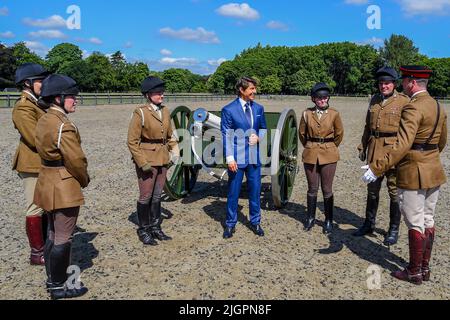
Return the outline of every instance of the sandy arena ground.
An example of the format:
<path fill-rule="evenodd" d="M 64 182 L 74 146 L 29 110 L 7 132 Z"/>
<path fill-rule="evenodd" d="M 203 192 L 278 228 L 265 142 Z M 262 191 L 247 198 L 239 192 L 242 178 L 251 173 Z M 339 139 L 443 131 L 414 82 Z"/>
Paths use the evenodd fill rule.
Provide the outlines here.
<path fill-rule="evenodd" d="M 87 231 L 74 236 L 73 263 L 82 268 L 82 280 L 90 290 L 84 299 L 352 299 L 450 299 L 450 199 L 448 186 L 442 188 L 436 216 L 437 234 L 432 262 L 432 281 L 420 287 L 394 280 L 389 273 L 405 265 L 408 255 L 406 227 L 402 224 L 399 244 L 389 250 L 382 245 L 383 235 L 388 226 L 388 197 L 386 187 L 382 189 L 377 232 L 374 237 L 356 239 L 350 234 L 363 223 L 366 192 L 364 184 L 359 180 L 362 172 L 356 150 L 362 130 L 368 100 L 336 99 L 331 104 L 341 112 L 346 131 L 335 181 L 336 228 L 330 237 L 323 236 L 320 224 L 310 233 L 303 232 L 303 227 L 306 211 L 306 179 L 302 170 L 298 175 L 290 205 L 279 211 L 272 206 L 269 177 L 263 179 L 262 214 L 266 237 L 258 238 L 247 228 L 248 202 L 244 191 L 240 203 L 240 221 L 234 238 L 228 241 L 222 239 L 222 223 L 225 219 L 226 186 L 202 173 L 192 195 L 182 200 L 163 204 L 164 210 L 173 214 L 173 218 L 164 221 L 164 230 L 175 239 L 155 247 L 145 247 L 137 240 L 135 221 L 135 205 L 138 194 L 137 181 L 126 143 L 128 123 L 134 106 L 80 107 L 72 118 L 79 128 L 88 160 L 92 183 L 85 191 L 86 205 L 82 207 L 78 225 Z M 24 201 L 21 182 L 16 173 L 9 168 L 18 140 L 18 134 L 11 124 L 11 109 L 0 109 L 0 186 L 1 190 L 0 209 L 0 299 L 49 299 L 44 287 L 45 273 L 43 268 L 28 266 L 29 249 L 24 228 Z M 293 107 L 299 116 L 309 103 L 305 101 L 285 101 L 261 100 L 267 111 L 280 111 L 287 107 Z M 368 290 L 368 268 L 377 264 L 381 271 L 381 290 Z M 225 102 L 204 103 L 185 102 L 192 109 L 203 107 L 215 110 Z M 446 172 L 450 178 L 450 152 L 448 147 L 442 155 Z M 323 210 L 323 199 L 319 198 L 319 211 Z M 323 214 L 318 214 L 319 221 L 323 221 Z M 169 104 L 171 108 L 184 103 Z M 450 112 L 448 103 L 445 109 Z"/>

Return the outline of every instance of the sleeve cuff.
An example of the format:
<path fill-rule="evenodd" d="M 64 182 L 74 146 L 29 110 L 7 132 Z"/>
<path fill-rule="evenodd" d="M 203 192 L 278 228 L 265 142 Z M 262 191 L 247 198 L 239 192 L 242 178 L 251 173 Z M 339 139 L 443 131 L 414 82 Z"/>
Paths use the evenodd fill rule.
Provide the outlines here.
<path fill-rule="evenodd" d="M 228 156 L 226 159 L 227 164 L 229 164 L 233 162 L 235 162 L 235 160 L 234 156 Z"/>

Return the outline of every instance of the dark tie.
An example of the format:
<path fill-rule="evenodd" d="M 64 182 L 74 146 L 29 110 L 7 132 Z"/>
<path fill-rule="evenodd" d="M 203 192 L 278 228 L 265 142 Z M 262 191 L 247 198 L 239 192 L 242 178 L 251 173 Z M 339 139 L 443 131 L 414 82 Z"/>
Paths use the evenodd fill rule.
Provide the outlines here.
<path fill-rule="evenodd" d="M 250 103 L 246 103 L 245 106 L 245 112 L 248 123 L 251 128 L 252 126 L 252 117 Z"/>

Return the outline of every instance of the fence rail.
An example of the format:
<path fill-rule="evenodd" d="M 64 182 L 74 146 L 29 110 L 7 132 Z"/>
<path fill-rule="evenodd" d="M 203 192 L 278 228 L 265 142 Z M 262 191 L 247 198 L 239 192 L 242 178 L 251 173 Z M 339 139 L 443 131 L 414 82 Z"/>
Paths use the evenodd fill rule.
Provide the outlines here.
<path fill-rule="evenodd" d="M 141 94 L 135 93 L 136 94 L 130 93 L 117 94 L 113 93 L 107 94 L 100 93 L 96 94 L 81 94 L 79 97 L 79 104 L 88 106 L 105 105 L 137 104 L 141 104 L 145 102 L 144 98 Z M 170 103 L 179 101 L 180 102 L 197 102 L 220 101 L 226 101 L 231 100 L 236 96 L 232 95 L 197 94 L 166 94 L 164 98 L 165 102 Z M 19 97 L 20 99 L 20 93 L 4 93 L 0 95 L 0 108 L 12 108 Z M 310 99 L 308 96 L 286 95 L 259 95 L 257 99 L 268 100 L 277 100 L 282 101 Z M 333 95 L 333 97 L 340 98 L 352 98 L 369 99 L 369 95 Z M 438 97 L 439 100 L 443 101 L 450 102 L 450 97 Z"/>

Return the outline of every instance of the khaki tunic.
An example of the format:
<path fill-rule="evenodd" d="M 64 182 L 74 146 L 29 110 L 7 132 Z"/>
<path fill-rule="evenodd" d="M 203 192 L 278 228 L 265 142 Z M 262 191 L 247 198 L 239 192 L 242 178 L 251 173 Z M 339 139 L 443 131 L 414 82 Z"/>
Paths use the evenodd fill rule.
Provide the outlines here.
<path fill-rule="evenodd" d="M 14 157 L 12 169 L 22 173 L 39 173 L 41 165 L 41 160 L 36 149 L 35 138 L 35 133 L 37 122 L 45 113 L 37 104 L 37 99 L 30 93 L 26 91 L 23 91 L 21 96 L 17 101 L 12 112 L 12 118 L 15 128 L 20 132 L 20 141 Z"/>
<path fill-rule="evenodd" d="M 60 108 L 52 106 L 47 113 L 39 120 L 36 130 L 36 146 L 41 158 L 50 161 L 64 160 L 64 166 L 55 168 L 51 167 L 42 166 L 39 176 L 34 197 L 35 204 L 47 211 L 77 207 L 84 204 L 84 198 L 81 189 L 87 187 L 90 181 L 87 169 L 87 160 L 81 146 L 81 139 L 76 126 L 70 121 L 65 113 Z"/>
<path fill-rule="evenodd" d="M 410 103 L 403 108 L 398 136 L 398 140 L 392 149 L 386 148 L 384 157 L 381 157 L 371 162 L 370 167 L 376 176 L 380 176 L 391 167 L 397 164 L 397 187 L 403 189 L 409 190 L 430 189 L 440 186 L 447 181 L 443 167 L 440 158 L 440 154 L 446 146 L 447 140 L 447 116 L 442 106 L 437 129 L 429 144 L 439 144 L 439 149 L 430 151 L 419 151 L 411 150 L 413 143 L 424 144 L 431 135 L 437 119 L 437 101 L 431 97 L 428 92 L 422 92 L 413 97 Z"/>
<path fill-rule="evenodd" d="M 169 164 L 170 160 L 170 152 L 177 156 L 179 155 L 178 146 L 172 127 L 170 113 L 167 107 L 161 107 L 162 120 L 150 104 L 136 108 L 133 113 L 128 132 L 128 147 L 137 166 L 141 168 L 148 164 L 152 166 L 164 166 Z M 165 143 L 149 143 L 141 142 L 148 140 L 165 140 Z"/>
<path fill-rule="evenodd" d="M 299 135 L 300 140 L 304 147 L 303 156 L 303 162 L 307 164 L 317 164 L 322 165 L 339 162 L 340 158 L 338 147 L 343 140 L 344 130 L 342 121 L 339 112 L 333 108 L 329 108 L 325 113 L 323 113 L 320 120 L 317 115 L 315 106 L 304 111 L 302 118 L 300 122 Z M 307 137 L 316 138 L 333 138 L 335 142 L 319 143 L 308 141 Z"/>
<path fill-rule="evenodd" d="M 402 110 L 404 106 L 410 102 L 410 98 L 406 95 L 395 91 L 393 95 L 384 101 L 382 95 L 376 94 L 371 100 L 369 109 L 367 113 L 366 122 L 360 146 L 358 148 L 359 151 L 367 151 L 367 162 L 369 163 L 383 156 L 385 146 L 393 146 L 397 140 L 397 136 L 391 137 L 381 137 L 377 138 L 371 135 L 371 131 L 376 131 L 386 133 L 397 133 L 399 129 Z"/>

